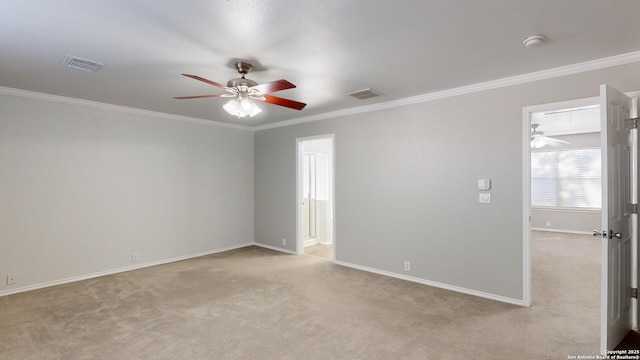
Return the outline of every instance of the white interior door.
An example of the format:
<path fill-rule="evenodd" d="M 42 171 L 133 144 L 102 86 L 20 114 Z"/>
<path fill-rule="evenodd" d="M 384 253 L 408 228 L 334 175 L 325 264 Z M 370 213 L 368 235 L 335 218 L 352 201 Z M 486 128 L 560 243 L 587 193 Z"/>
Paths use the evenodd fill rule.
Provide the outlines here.
<path fill-rule="evenodd" d="M 601 350 L 603 354 L 612 349 L 622 340 L 631 328 L 631 295 L 630 291 L 631 255 L 631 146 L 628 120 L 631 116 L 632 102 L 630 98 L 607 85 L 602 85 L 600 89 L 601 106 L 602 178 L 602 263 L 601 286 Z"/>

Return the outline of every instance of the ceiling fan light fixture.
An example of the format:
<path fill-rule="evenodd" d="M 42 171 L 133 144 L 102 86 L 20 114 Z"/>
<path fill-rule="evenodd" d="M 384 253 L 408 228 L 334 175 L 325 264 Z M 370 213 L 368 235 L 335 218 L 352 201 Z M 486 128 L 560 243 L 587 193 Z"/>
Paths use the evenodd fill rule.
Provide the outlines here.
<path fill-rule="evenodd" d="M 262 111 L 256 104 L 252 102 L 247 98 L 235 98 L 226 103 L 223 107 L 224 110 L 230 114 L 239 117 L 252 117 L 258 114 Z"/>
<path fill-rule="evenodd" d="M 561 144 L 570 144 L 570 142 L 566 140 L 559 139 L 551 137 L 545 136 L 543 131 L 538 130 L 539 124 L 531 123 L 531 139 L 530 144 L 531 148 L 539 149 L 547 145 L 550 145 L 556 147 L 561 146 Z"/>
<path fill-rule="evenodd" d="M 539 137 L 535 137 L 531 142 L 530 144 L 531 148 L 535 148 L 536 149 L 541 148 L 547 145 L 547 144 L 544 138 Z"/>

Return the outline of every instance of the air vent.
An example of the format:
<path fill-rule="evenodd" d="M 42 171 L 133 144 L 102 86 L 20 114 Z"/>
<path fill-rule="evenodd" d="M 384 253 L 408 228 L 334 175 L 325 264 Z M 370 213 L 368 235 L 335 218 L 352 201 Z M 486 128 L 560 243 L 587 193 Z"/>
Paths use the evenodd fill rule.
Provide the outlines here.
<path fill-rule="evenodd" d="M 73 56 L 67 55 L 63 60 L 62 64 L 68 67 L 79 70 L 90 72 L 97 72 L 105 65 L 94 61 Z"/>
<path fill-rule="evenodd" d="M 347 94 L 358 99 L 362 100 L 379 96 L 381 96 L 381 94 L 370 88 L 369 88 L 364 89 Z"/>

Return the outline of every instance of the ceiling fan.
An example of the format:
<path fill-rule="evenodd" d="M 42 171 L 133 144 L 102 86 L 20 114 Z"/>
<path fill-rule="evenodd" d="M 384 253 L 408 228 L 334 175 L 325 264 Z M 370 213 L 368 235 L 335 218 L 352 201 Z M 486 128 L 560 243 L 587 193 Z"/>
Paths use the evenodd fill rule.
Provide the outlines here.
<path fill-rule="evenodd" d="M 204 98 L 227 97 L 234 98 L 222 107 L 229 113 L 238 117 L 253 116 L 262 111 L 250 100 L 254 100 L 299 110 L 303 109 L 306 105 L 305 103 L 273 96 L 268 94 L 279 91 L 297 87 L 288 81 L 283 79 L 267 83 L 260 84 L 250 79 L 245 78 L 245 75 L 251 71 L 252 65 L 246 62 L 236 62 L 235 66 L 241 77 L 232 79 L 228 81 L 226 86 L 195 75 L 187 74 L 181 74 L 194 79 L 218 87 L 227 91 L 229 93 L 203 95 L 174 97 L 174 99 L 191 99 Z"/>
<path fill-rule="evenodd" d="M 546 136 L 544 136 L 544 132 L 537 130 L 540 124 L 531 124 L 531 140 L 530 144 L 532 148 L 541 148 L 547 145 L 550 145 L 556 147 L 562 144 L 569 144 L 569 142 L 564 140 L 554 138 Z"/>

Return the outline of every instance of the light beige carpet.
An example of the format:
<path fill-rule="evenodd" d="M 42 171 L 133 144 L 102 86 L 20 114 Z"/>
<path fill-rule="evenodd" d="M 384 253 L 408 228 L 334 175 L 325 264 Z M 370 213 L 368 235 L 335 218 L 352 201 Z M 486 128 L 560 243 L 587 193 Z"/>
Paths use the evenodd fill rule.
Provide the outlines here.
<path fill-rule="evenodd" d="M 342 267 L 318 257 L 288 255 L 256 247 L 251 247 L 170 264 L 0 298 L 0 359 L 25 359 L 567 359 L 567 355 L 594 355 L 598 352 L 599 255 L 597 239 L 584 236 L 555 237 L 544 233 L 534 240 L 534 306 L 528 309 Z"/>

